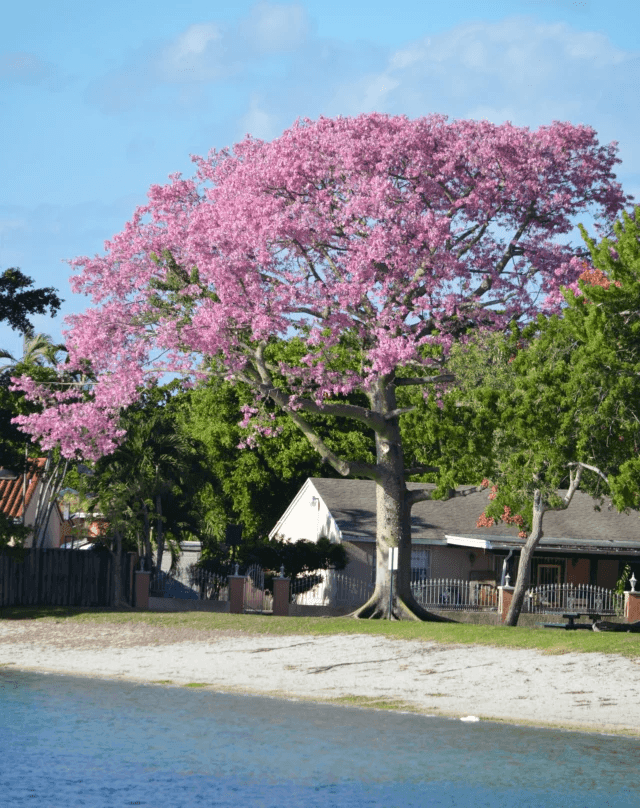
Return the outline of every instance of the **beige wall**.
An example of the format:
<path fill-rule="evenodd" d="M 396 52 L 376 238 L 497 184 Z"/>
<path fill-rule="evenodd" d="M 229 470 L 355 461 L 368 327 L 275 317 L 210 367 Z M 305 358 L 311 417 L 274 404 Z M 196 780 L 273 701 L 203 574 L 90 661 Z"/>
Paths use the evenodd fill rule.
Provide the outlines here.
<path fill-rule="evenodd" d="M 484 571 L 494 573 L 494 556 L 482 549 L 447 546 L 436 546 L 431 548 L 431 576 L 435 579 L 456 579 L 469 580 L 470 573 Z"/>
<path fill-rule="evenodd" d="M 375 554 L 376 550 L 375 543 L 371 542 L 352 542 L 344 541 L 343 544 L 346 550 L 348 558 L 347 567 L 342 571 L 350 576 L 367 580 L 372 578 L 372 570 L 375 565 Z"/>

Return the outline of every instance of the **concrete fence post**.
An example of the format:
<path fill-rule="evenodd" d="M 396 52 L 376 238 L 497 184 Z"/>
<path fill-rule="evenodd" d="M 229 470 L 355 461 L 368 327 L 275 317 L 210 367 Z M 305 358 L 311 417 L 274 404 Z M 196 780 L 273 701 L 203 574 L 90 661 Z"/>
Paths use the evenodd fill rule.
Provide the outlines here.
<path fill-rule="evenodd" d="M 273 579 L 273 616 L 289 616 L 290 578 L 277 577 Z"/>
<path fill-rule="evenodd" d="M 244 611 L 244 595 L 246 576 L 236 575 L 228 576 L 229 592 L 229 611 L 233 614 L 242 614 Z"/>
<path fill-rule="evenodd" d="M 149 571 L 139 570 L 135 570 L 135 604 L 136 608 L 149 609 L 149 594 L 151 573 Z"/>
<path fill-rule="evenodd" d="M 501 620 L 504 624 L 512 601 L 514 591 L 514 587 L 505 585 L 498 587 L 499 593 L 499 597 L 498 610 L 501 617 Z"/>

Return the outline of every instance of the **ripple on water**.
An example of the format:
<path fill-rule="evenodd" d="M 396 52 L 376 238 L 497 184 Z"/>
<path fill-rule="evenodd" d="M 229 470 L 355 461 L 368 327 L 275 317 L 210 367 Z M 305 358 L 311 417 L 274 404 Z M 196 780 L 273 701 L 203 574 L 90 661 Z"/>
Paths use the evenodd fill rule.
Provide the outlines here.
<path fill-rule="evenodd" d="M 375 711 L 104 680 L 0 671 L 0 803 L 9 806 L 85 806 L 99 808 L 139 805 L 149 808 L 180 808 L 190 806 L 286 806 L 362 808 L 366 806 L 500 806 L 582 808 L 635 805 L 634 787 L 640 750 L 640 740 L 484 723 L 467 723 L 435 717 Z"/>

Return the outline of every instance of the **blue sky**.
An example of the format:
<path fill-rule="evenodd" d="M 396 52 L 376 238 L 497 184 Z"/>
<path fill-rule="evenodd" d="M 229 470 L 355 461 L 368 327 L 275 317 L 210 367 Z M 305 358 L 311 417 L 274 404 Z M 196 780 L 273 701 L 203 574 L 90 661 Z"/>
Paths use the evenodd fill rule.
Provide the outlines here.
<path fill-rule="evenodd" d="M 141 0 L 90 4 L 85 0 L 25 1 L 6 7 L 0 32 L 0 188 L 0 270 L 17 265 L 40 286 L 56 286 L 65 302 L 59 318 L 35 317 L 36 328 L 60 339 L 63 314 L 84 310 L 89 301 L 69 292 L 67 258 L 102 252 L 104 241 L 121 230 L 152 183 L 163 183 L 172 172 L 193 173 L 189 156 L 233 144 L 249 133 L 267 140 L 277 136 L 299 117 L 351 115 L 374 110 L 415 117 L 437 111 L 453 118 L 483 118 L 536 128 L 557 119 L 589 124 L 597 130 L 601 142 L 619 141 L 622 163 L 616 171 L 625 191 L 640 201 L 640 4 L 635 0 L 471 0 L 395 0 L 390 4 L 359 0 L 308 0 L 298 3 Z M 21 337 L 0 324 L 0 346 L 19 354 Z"/>

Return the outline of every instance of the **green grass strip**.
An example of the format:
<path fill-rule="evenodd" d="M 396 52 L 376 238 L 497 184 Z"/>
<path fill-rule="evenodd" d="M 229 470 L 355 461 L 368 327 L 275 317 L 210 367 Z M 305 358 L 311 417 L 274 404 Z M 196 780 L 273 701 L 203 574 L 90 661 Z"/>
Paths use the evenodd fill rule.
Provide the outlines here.
<path fill-rule="evenodd" d="M 164 613 L 143 611 L 57 607 L 16 607 L 0 609 L 0 621 L 31 620 L 42 622 L 98 625 L 139 624 L 148 626 L 186 629 L 201 632 L 205 641 L 207 632 L 239 632 L 246 635 L 268 635 L 275 636 L 298 635 L 326 636 L 335 635 L 371 635 L 403 640 L 431 641 L 443 644 L 473 644 L 497 647 L 534 649 L 549 654 L 562 654 L 572 652 L 614 654 L 632 658 L 640 657 L 640 634 L 595 632 L 581 630 L 569 631 L 536 628 L 444 623 L 425 623 L 353 620 L 349 618 L 293 617 L 284 618 L 267 615 L 235 615 L 211 612 L 184 612 Z"/>

